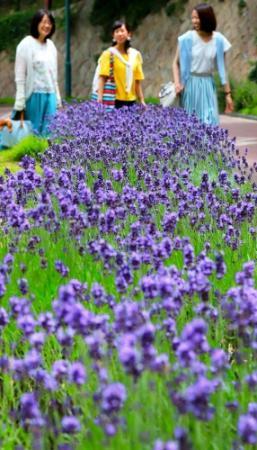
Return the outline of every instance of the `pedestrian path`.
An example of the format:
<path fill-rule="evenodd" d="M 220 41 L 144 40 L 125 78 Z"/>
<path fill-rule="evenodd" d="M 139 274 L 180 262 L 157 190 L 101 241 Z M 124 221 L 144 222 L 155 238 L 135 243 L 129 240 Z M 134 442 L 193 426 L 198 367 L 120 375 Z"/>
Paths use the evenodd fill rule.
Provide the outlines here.
<path fill-rule="evenodd" d="M 255 162 L 257 162 L 257 120 L 247 119 L 248 118 L 237 117 L 225 115 L 220 115 L 220 123 L 221 127 L 228 129 L 229 135 L 231 138 L 236 137 L 236 146 L 239 150 L 241 155 L 245 154 L 245 150 L 247 147 L 247 159 L 250 166 Z"/>
<path fill-rule="evenodd" d="M 10 115 L 11 111 L 11 107 L 9 106 L 2 106 L 1 104 L 0 109 L 0 118 L 6 117 L 6 116 Z"/>

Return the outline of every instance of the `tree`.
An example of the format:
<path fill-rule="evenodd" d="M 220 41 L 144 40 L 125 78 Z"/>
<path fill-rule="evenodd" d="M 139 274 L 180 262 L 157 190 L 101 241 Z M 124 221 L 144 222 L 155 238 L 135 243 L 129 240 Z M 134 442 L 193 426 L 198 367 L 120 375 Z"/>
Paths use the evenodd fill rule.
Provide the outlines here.
<path fill-rule="evenodd" d="M 45 8 L 50 10 L 52 7 L 52 2 L 53 4 L 52 0 L 45 0 Z"/>
<path fill-rule="evenodd" d="M 20 11 L 21 9 L 21 0 L 15 0 L 15 9 L 16 11 Z"/>

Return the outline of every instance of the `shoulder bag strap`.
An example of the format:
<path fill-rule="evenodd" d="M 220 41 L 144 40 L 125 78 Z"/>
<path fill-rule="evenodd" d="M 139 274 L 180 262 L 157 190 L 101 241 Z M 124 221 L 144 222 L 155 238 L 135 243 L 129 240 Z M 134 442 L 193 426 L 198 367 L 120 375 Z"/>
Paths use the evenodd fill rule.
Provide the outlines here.
<path fill-rule="evenodd" d="M 114 77 L 114 56 L 112 52 L 110 52 L 110 72 L 109 76 L 111 80 L 112 79 L 113 81 Z"/>

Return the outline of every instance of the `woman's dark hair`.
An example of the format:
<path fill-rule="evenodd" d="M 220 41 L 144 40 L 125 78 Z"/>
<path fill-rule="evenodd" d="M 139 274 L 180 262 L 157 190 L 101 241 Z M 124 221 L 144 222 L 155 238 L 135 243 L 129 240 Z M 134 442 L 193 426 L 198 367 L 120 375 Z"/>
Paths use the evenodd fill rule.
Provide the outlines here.
<path fill-rule="evenodd" d="M 117 20 L 113 23 L 112 28 L 112 34 L 113 34 L 115 30 L 122 27 L 124 25 L 128 32 L 132 31 L 131 30 L 129 26 L 125 21 L 121 20 Z M 130 39 L 127 39 L 124 45 L 124 48 L 126 52 L 131 45 L 130 43 Z M 112 42 L 112 46 L 115 46 L 116 44 L 116 42 L 113 38 Z"/>
<path fill-rule="evenodd" d="M 42 20 L 45 15 L 48 17 L 52 25 L 52 28 L 49 34 L 45 39 L 49 38 L 54 34 L 55 30 L 55 20 L 53 16 L 49 11 L 44 9 L 39 9 L 34 15 L 31 22 L 30 31 L 31 36 L 35 37 L 33 38 L 37 38 L 39 37 L 38 26 L 39 24 Z"/>
<path fill-rule="evenodd" d="M 202 3 L 193 8 L 198 14 L 200 21 L 200 30 L 208 33 L 212 33 L 216 29 L 217 23 L 215 14 L 213 8 L 209 5 L 205 3 Z"/>

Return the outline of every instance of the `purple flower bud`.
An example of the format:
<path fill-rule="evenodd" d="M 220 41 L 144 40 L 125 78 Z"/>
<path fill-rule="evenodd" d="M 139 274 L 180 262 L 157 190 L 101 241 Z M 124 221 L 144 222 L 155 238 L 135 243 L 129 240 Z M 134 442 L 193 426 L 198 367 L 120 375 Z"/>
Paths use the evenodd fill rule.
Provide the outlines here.
<path fill-rule="evenodd" d="M 40 411 L 38 403 L 34 394 L 35 393 L 26 393 L 24 394 L 23 394 L 20 401 L 21 413 L 22 422 L 26 425 L 27 425 L 35 427 L 42 427 L 44 424 L 44 420 Z"/>
<path fill-rule="evenodd" d="M 70 382 L 78 385 L 82 385 L 85 383 L 86 379 L 86 373 L 85 368 L 83 364 L 79 362 L 75 362 L 71 364 L 69 370 L 69 376 L 68 374 L 69 380 Z"/>
<path fill-rule="evenodd" d="M 79 420 L 74 416 L 64 416 L 61 421 L 62 429 L 63 432 L 69 434 L 74 434 L 80 431 L 81 427 Z"/>
<path fill-rule="evenodd" d="M 238 433 L 243 443 L 253 445 L 257 444 L 257 421 L 252 415 L 248 414 L 239 417 L 238 426 Z"/>
<path fill-rule="evenodd" d="M 127 396 L 125 387 L 123 384 L 119 383 L 113 383 L 104 388 L 103 392 L 102 393 L 102 401 L 101 405 L 102 411 L 106 413 L 107 414 L 111 414 L 119 412 L 119 411 L 122 407 L 125 401 Z"/>
<path fill-rule="evenodd" d="M 248 413 L 252 416 L 257 420 L 257 403 L 249 403 L 248 408 Z"/>
<path fill-rule="evenodd" d="M 69 369 L 70 366 L 68 361 L 64 360 L 58 360 L 56 361 L 55 361 L 52 367 L 52 374 L 57 381 L 62 380 L 67 378 Z"/>
<path fill-rule="evenodd" d="M 27 279 L 23 278 L 22 278 L 18 280 L 18 284 L 20 292 L 24 295 L 26 295 L 28 292 L 28 283 Z"/>
<path fill-rule="evenodd" d="M 63 262 L 58 260 L 56 261 L 55 262 L 55 268 L 57 272 L 59 272 L 62 277 L 67 277 L 69 274 L 69 268 L 62 263 Z"/>
<path fill-rule="evenodd" d="M 156 440 L 154 445 L 153 450 L 179 450 L 179 444 L 174 441 L 170 441 L 164 442 L 160 440 Z"/>
<path fill-rule="evenodd" d="M 19 328 L 23 331 L 24 335 L 28 337 L 29 336 L 34 333 L 36 324 L 36 322 L 32 315 L 28 314 L 18 318 L 17 323 Z"/>
<path fill-rule="evenodd" d="M 0 330 L 4 327 L 9 323 L 9 319 L 8 314 L 4 308 L 0 307 Z"/>

